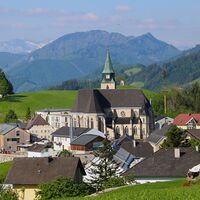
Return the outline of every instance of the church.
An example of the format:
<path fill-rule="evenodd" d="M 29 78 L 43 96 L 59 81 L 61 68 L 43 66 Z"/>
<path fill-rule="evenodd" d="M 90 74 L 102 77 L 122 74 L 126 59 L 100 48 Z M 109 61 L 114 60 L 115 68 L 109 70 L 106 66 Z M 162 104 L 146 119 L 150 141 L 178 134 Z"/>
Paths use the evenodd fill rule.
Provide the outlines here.
<path fill-rule="evenodd" d="M 83 89 L 78 91 L 78 94 L 72 109 L 71 114 L 73 121 L 73 127 L 94 128 L 99 130 L 107 134 L 111 138 L 118 138 L 123 135 L 128 134 L 134 139 L 146 139 L 154 128 L 154 119 L 151 105 L 149 101 L 141 90 L 135 89 L 116 89 L 115 73 L 113 68 L 111 59 L 109 51 L 107 51 L 106 59 L 102 73 L 101 89 Z"/>

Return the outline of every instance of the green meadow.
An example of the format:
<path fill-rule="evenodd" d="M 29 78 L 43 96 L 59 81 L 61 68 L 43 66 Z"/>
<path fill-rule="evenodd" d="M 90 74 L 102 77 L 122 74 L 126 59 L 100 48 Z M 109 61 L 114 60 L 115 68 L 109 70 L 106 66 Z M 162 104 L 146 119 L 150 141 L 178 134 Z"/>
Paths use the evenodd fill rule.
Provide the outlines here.
<path fill-rule="evenodd" d="M 184 180 L 180 180 L 176 181 L 159 183 L 153 183 L 138 185 L 133 186 L 129 186 L 109 192 L 101 194 L 95 197 L 87 197 L 71 198 L 71 200 L 196 200 L 200 199 L 200 185 L 198 184 L 190 187 L 186 186 L 184 186 Z M 62 199 L 58 199 L 61 200 L 65 200 L 70 198 L 64 198 Z"/>
<path fill-rule="evenodd" d="M 47 91 L 41 91 L 33 92 L 18 94 L 11 95 L 5 98 L 0 100 L 0 122 L 3 122 L 5 116 L 9 109 L 11 109 L 15 111 L 19 119 L 24 119 L 26 113 L 27 107 L 30 107 L 31 111 L 34 112 L 37 110 L 41 109 L 50 108 L 71 108 L 77 93 L 77 91 L 53 91 L 49 90 Z"/>
<path fill-rule="evenodd" d="M 0 183 L 3 182 L 11 166 L 12 162 L 7 162 L 3 163 L 0 163 Z"/>

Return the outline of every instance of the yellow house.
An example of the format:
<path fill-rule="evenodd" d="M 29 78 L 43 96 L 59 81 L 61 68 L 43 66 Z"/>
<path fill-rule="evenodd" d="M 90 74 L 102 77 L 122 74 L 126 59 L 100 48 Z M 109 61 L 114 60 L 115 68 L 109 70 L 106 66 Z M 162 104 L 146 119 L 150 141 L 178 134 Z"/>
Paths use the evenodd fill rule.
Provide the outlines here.
<path fill-rule="evenodd" d="M 58 177 L 67 177 L 73 180 L 78 183 L 82 182 L 83 175 L 85 175 L 85 171 L 79 158 L 73 157 L 69 157 L 65 158 L 59 157 L 51 158 L 53 157 L 45 157 L 41 158 L 14 158 L 12 166 L 5 180 L 4 184 L 12 185 L 12 189 L 16 190 L 19 196 L 20 200 L 34 200 L 36 196 L 36 191 L 38 190 L 38 186 L 43 183 L 47 183 L 53 180 Z"/>

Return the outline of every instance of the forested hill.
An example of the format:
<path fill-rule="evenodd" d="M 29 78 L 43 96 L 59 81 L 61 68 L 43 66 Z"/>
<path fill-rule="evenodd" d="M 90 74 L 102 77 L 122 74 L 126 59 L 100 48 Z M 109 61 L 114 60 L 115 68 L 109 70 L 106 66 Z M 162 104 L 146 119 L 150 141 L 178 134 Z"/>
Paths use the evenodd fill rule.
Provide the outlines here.
<path fill-rule="evenodd" d="M 162 88 L 164 86 L 182 86 L 187 85 L 196 81 L 200 81 L 200 50 L 198 46 L 190 51 L 184 52 L 183 55 L 178 57 L 178 58 L 163 64 L 153 64 L 148 66 L 137 73 L 131 76 L 127 77 L 127 84 L 133 84 L 139 82 L 143 83 L 143 87 L 149 89 L 154 90 L 158 90 Z"/>

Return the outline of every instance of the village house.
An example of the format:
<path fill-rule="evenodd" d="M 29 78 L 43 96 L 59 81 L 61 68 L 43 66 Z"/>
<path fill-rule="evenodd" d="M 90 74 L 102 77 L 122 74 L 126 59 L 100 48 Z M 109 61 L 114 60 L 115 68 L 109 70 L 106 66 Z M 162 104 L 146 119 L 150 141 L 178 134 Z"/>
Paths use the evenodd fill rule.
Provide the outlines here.
<path fill-rule="evenodd" d="M 179 114 L 179 115 L 175 117 L 173 124 L 177 126 L 179 128 L 184 129 L 182 130 L 193 129 L 200 129 L 200 114 Z"/>
<path fill-rule="evenodd" d="M 155 118 L 155 126 L 156 130 L 157 128 L 161 129 L 164 125 L 168 125 L 172 124 L 174 119 L 169 117 L 163 116 L 159 116 Z"/>
<path fill-rule="evenodd" d="M 41 117 L 41 115 L 36 115 L 30 120 L 29 120 L 27 124 L 25 129 L 33 136 L 31 137 L 34 137 L 38 139 L 47 139 L 51 141 L 52 140 L 51 133 L 55 130 L 46 120 Z"/>
<path fill-rule="evenodd" d="M 139 140 L 134 140 L 132 141 L 126 141 L 121 144 L 120 148 L 122 148 L 131 154 L 134 158 L 129 167 L 131 167 L 135 165 L 145 159 L 153 155 L 154 151 L 153 152 L 153 148 L 148 142 Z"/>
<path fill-rule="evenodd" d="M 56 129 L 58 129 L 64 126 L 69 126 L 70 124 L 70 110 L 68 109 L 62 108 L 64 109 L 43 109 L 36 112 L 37 114 L 42 116 L 42 118 L 44 118 L 50 125 Z"/>
<path fill-rule="evenodd" d="M 200 141 L 200 129 L 189 129 L 185 131 L 186 136 L 187 135 L 186 139 L 194 139 L 198 141 L 199 143 Z"/>
<path fill-rule="evenodd" d="M 48 157 L 50 156 L 55 157 L 57 154 L 58 153 L 54 151 L 52 147 L 53 146 L 52 143 L 41 144 L 39 143 L 34 143 L 33 145 L 29 147 L 27 151 L 28 155 L 28 157 Z"/>
<path fill-rule="evenodd" d="M 70 148 L 72 152 L 77 153 L 84 153 L 89 151 L 93 151 L 97 149 L 101 146 L 103 141 L 105 138 L 105 134 L 95 129 L 94 129 L 89 130 L 89 131 L 82 134 L 71 142 L 70 144 Z"/>
<path fill-rule="evenodd" d="M 47 183 L 53 180 L 58 177 L 65 177 L 70 178 L 77 183 L 81 183 L 84 175 L 86 176 L 85 171 L 79 158 L 73 157 L 66 157 L 68 158 L 60 157 L 51 158 L 53 157 L 47 157 L 43 158 L 14 158 L 12 166 L 8 173 L 6 178 L 4 184 L 12 185 L 12 188 L 15 189 L 20 197 L 20 200 L 34 200 L 35 196 L 35 193 L 38 189 L 38 185 L 43 183 Z"/>
<path fill-rule="evenodd" d="M 154 152 L 158 151 L 161 147 L 161 146 L 167 137 L 166 134 L 172 125 L 168 125 L 166 124 L 162 126 L 162 128 L 155 129 L 150 135 L 147 139 L 147 140 L 152 146 L 154 150 Z"/>
<path fill-rule="evenodd" d="M 175 180 L 179 178 L 184 178 L 187 176 L 188 170 L 197 165 L 200 163 L 200 153 L 194 149 L 190 147 L 188 148 L 175 148 L 161 149 L 159 150 L 151 156 L 145 159 L 126 171 L 126 172 L 121 175 L 126 176 L 134 176 L 136 181 L 140 183 L 155 182 L 157 182 Z"/>
<path fill-rule="evenodd" d="M 83 134 L 91 130 L 92 129 L 84 128 L 75 128 L 64 126 L 52 133 L 52 137 L 53 145 L 54 150 L 59 151 L 61 151 L 65 149 L 68 150 L 70 150 L 70 145 L 71 141 L 75 139 L 82 134 Z"/>
<path fill-rule="evenodd" d="M 18 124 L 14 123 L 7 123 L 3 124 L 0 124 L 0 151 L 5 153 L 8 152 L 10 153 L 18 151 L 18 146 L 26 144 L 29 144 L 30 140 L 30 134 L 24 130 L 19 127 Z"/>
<path fill-rule="evenodd" d="M 149 101 L 146 97 L 141 90 L 133 89 L 123 89 L 125 90 L 116 89 L 115 74 L 113 69 L 109 52 L 107 52 L 107 56 L 102 74 L 102 78 L 101 89 L 87 89 L 79 90 L 78 94 L 73 107 L 71 111 L 71 115 L 73 119 L 73 127 L 92 128 L 98 129 L 102 132 L 106 133 L 111 138 L 118 138 L 123 135 L 127 134 L 136 139 L 146 139 L 154 128 L 154 119 L 151 105 Z"/>

